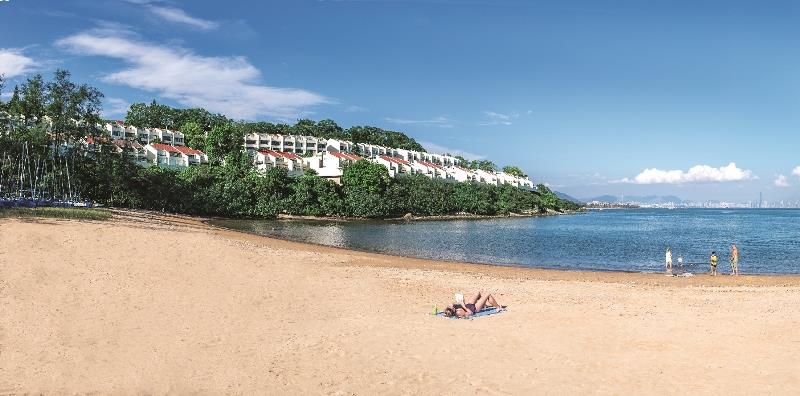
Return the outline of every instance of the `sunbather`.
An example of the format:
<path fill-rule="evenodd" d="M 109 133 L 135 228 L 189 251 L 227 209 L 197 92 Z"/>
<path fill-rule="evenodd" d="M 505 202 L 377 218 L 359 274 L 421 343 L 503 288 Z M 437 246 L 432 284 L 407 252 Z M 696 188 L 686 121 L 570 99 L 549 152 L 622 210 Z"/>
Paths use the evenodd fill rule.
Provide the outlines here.
<path fill-rule="evenodd" d="M 465 299 L 464 304 L 457 303 L 449 306 L 444 309 L 444 316 L 451 317 L 455 316 L 461 318 L 469 317 L 482 310 L 486 306 L 496 307 L 499 311 L 505 308 L 498 304 L 494 297 L 490 294 L 485 292 L 479 292 L 468 299 Z"/>

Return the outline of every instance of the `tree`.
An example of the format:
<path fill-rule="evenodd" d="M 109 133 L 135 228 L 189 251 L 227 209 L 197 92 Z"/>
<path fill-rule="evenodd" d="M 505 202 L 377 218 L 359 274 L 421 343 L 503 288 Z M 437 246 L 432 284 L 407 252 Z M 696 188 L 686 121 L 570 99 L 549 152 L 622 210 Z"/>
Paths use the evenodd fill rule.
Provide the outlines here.
<path fill-rule="evenodd" d="M 41 120 L 45 113 L 45 88 L 44 81 L 40 73 L 28 78 L 22 86 L 21 113 L 25 118 L 27 123 L 34 119 Z"/>
<path fill-rule="evenodd" d="M 184 135 L 184 139 L 188 146 L 197 149 L 203 150 L 205 147 L 205 134 L 202 128 L 198 123 L 193 121 L 188 122 L 184 123 L 180 130 Z"/>
<path fill-rule="evenodd" d="M 6 108 L 8 112 L 15 115 L 19 115 L 23 114 L 23 110 L 22 101 L 20 97 L 20 91 L 18 86 L 15 86 L 10 101 L 7 103 Z"/>
<path fill-rule="evenodd" d="M 519 167 L 513 166 L 504 166 L 502 170 L 504 173 L 519 177 L 527 177 L 527 173 L 526 175 Z"/>
<path fill-rule="evenodd" d="M 76 140 L 86 136 L 94 136 L 98 135 L 97 125 L 100 121 L 101 100 L 104 95 L 98 90 L 85 84 L 77 85 L 70 80 L 70 73 L 65 70 L 59 69 L 55 71 L 53 80 L 47 83 L 45 96 L 46 114 L 50 119 L 53 131 L 57 134 Z M 82 122 L 75 123 L 76 119 Z"/>
<path fill-rule="evenodd" d="M 209 157 L 217 161 L 224 159 L 231 156 L 238 157 L 241 153 L 241 148 L 244 136 L 241 128 L 236 127 L 233 123 L 226 123 L 228 124 L 218 125 L 211 129 L 206 138 L 205 150 Z"/>
<path fill-rule="evenodd" d="M 390 178 L 387 170 L 384 166 L 364 160 L 359 160 L 350 165 L 343 170 L 342 185 L 345 198 L 346 213 L 351 216 L 362 217 L 385 217 L 389 212 L 390 207 L 384 199 L 385 192 L 390 184 Z"/>
<path fill-rule="evenodd" d="M 341 196 L 335 183 L 318 177 L 314 170 L 309 170 L 303 175 L 292 181 L 291 185 L 293 192 L 290 201 L 289 209 L 292 214 L 315 216 L 330 216 L 342 214 Z"/>

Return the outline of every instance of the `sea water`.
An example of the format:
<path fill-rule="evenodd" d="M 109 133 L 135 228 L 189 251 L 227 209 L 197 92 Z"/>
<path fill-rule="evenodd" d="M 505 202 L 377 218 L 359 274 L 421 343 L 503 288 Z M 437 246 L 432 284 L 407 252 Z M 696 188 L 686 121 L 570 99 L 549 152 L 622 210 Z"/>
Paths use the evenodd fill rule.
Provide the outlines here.
<path fill-rule="evenodd" d="M 543 268 L 655 272 L 664 271 L 665 249 L 672 247 L 674 264 L 681 255 L 684 261 L 684 272 L 708 272 L 708 260 L 712 251 L 716 251 L 720 259 L 718 269 L 725 274 L 729 270 L 730 243 L 736 243 L 740 253 L 740 269 L 742 273 L 783 274 L 800 274 L 800 209 L 631 209 L 595 211 L 580 214 L 530 218 L 506 218 L 475 220 L 417 221 L 305 221 L 221 220 L 216 223 L 222 226 L 274 237 L 346 248 L 432 259 Z"/>

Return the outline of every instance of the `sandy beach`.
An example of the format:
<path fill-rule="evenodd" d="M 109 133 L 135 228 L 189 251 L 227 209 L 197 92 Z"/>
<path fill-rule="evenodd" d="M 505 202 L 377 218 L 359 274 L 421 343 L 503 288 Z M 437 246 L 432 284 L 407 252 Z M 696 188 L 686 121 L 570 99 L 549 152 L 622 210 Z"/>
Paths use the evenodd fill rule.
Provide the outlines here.
<path fill-rule="evenodd" d="M 80 221 L 37 219 L 2 219 L 0 227 L 0 394 L 32 393 L 165 394 L 673 394 L 797 394 L 800 390 L 800 276 L 700 276 L 680 278 L 654 274 L 554 271 L 440 262 L 350 251 L 265 238 L 213 228 L 198 219 L 134 212 L 117 212 L 111 221 Z M 430 316 L 434 306 L 443 307 L 458 290 L 467 293 L 480 289 L 493 293 L 508 312 L 472 320 L 448 320 Z"/>

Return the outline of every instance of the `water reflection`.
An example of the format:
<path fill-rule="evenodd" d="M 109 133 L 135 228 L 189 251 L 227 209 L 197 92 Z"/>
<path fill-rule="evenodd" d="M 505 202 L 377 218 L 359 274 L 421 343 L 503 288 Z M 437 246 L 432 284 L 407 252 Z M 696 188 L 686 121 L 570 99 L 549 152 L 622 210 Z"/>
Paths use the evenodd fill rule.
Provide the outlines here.
<path fill-rule="evenodd" d="M 588 214 L 539 218 L 522 218 L 417 222 L 327 222 L 219 220 L 220 225 L 275 237 L 341 247 L 434 259 L 541 267 L 644 271 L 662 271 L 665 247 L 671 246 L 676 257 L 681 254 L 689 267 L 701 272 L 707 270 L 708 257 L 713 249 L 721 254 L 720 269 L 726 269 L 730 242 L 736 242 L 742 254 L 741 269 L 751 273 L 799 273 L 798 258 L 800 254 L 800 210 L 628 210 L 593 212 Z"/>

